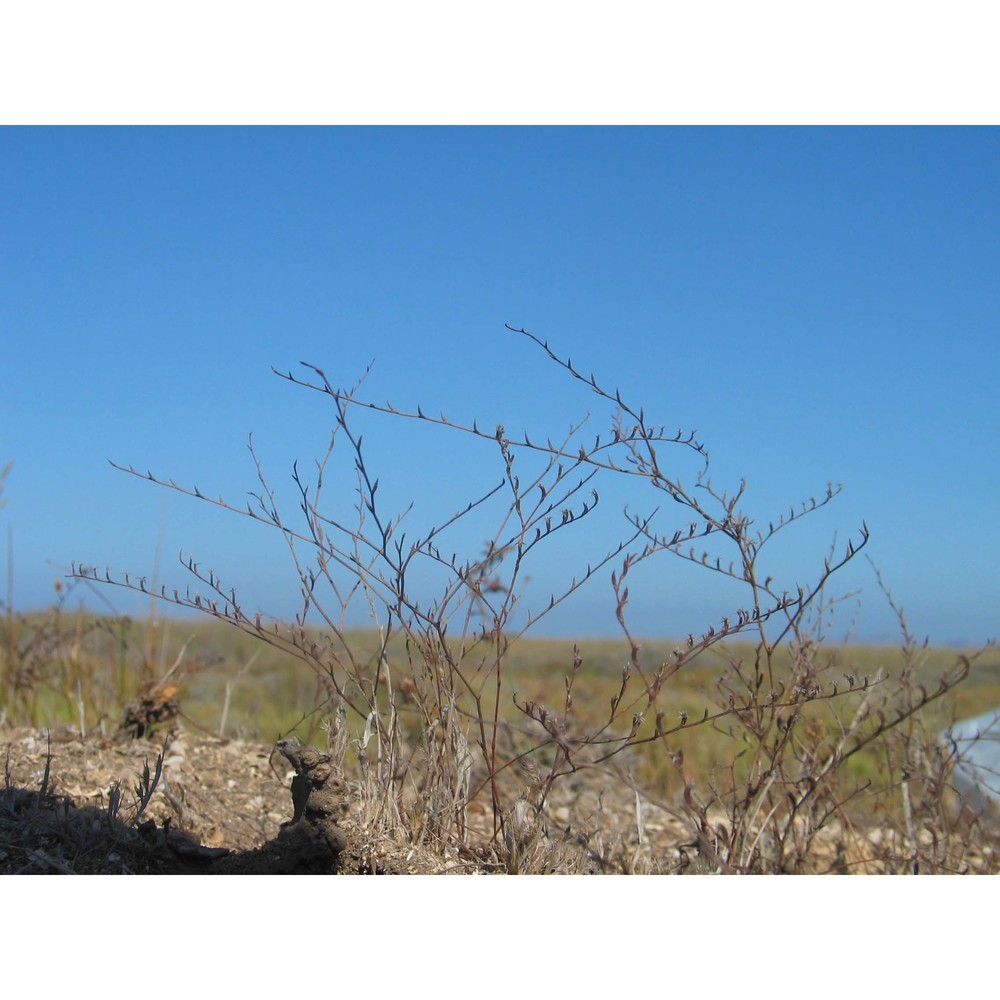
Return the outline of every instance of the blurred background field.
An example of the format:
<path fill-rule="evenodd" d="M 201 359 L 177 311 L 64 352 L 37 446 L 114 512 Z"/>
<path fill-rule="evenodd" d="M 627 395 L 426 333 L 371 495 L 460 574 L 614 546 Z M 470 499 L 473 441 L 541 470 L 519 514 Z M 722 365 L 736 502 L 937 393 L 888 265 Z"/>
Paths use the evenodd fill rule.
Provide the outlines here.
<path fill-rule="evenodd" d="M 144 692 L 158 692 L 179 706 L 179 724 L 202 734 L 269 744 L 293 732 L 307 742 L 323 743 L 325 726 L 337 708 L 328 682 L 295 656 L 220 621 L 150 616 L 143 619 L 70 610 L 64 601 L 43 612 L 20 614 L 6 607 L 0 620 L 0 723 L 3 727 L 70 728 L 84 736 L 111 736 L 120 730 L 126 707 Z M 503 659 L 504 691 L 500 714 L 517 734 L 527 721 L 514 702 L 531 701 L 562 712 L 576 653 L 581 661 L 572 690 L 573 716 L 582 724 L 595 725 L 606 719 L 630 653 L 626 640 L 609 638 L 568 639 L 524 637 L 512 645 Z M 734 642 L 702 653 L 667 681 L 664 700 L 672 724 L 684 717 L 690 727 L 669 737 L 669 751 L 681 751 L 688 780 L 711 782 L 714 771 L 739 765 L 740 736 L 721 725 L 696 724 L 719 708 L 719 682 L 727 675 L 726 658 L 753 660 L 753 644 Z M 822 652 L 829 682 L 857 688 L 853 703 L 859 704 L 864 683 L 882 677 L 886 686 L 937 689 L 939 678 L 953 669 L 959 657 L 975 651 L 928 646 L 909 659 L 913 666 L 904 678 L 907 660 L 902 647 L 831 643 Z M 1000 704 L 1000 651 L 991 647 L 976 659 L 967 678 L 919 713 L 920 724 L 928 735 Z M 683 783 L 657 740 L 633 748 L 626 765 L 642 785 L 666 797 L 683 792 Z M 416 731 L 421 725 L 416 704 L 404 697 L 420 664 L 411 660 L 403 641 L 392 641 L 387 658 L 402 722 Z M 804 731 L 819 744 L 836 739 L 840 719 L 850 714 L 852 703 L 817 701 L 807 707 L 812 721 Z M 888 764 L 879 744 L 847 762 L 851 779 L 876 781 Z M 344 636 L 358 660 L 375 662 L 379 647 L 378 631 L 355 629 Z M 678 641 L 657 637 L 642 641 L 640 662 L 653 668 L 670 660 Z M 364 729 L 362 714 L 347 717 L 355 737 Z M 474 670 L 477 650 L 471 649 L 467 661 Z M 178 719 L 165 719 L 158 729 L 177 724 Z"/>

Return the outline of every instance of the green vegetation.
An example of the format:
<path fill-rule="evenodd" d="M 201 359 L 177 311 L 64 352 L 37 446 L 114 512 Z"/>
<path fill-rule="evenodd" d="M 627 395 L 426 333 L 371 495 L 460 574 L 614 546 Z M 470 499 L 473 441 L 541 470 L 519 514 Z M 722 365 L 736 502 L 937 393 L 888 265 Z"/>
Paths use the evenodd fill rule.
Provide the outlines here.
<path fill-rule="evenodd" d="M 19 616 L 5 608 L 0 645 L 0 667 L 6 698 L 0 709 L 5 724 L 39 727 L 74 726 L 86 733 L 113 731 L 130 699 L 180 661 L 183 667 L 175 672 L 182 715 L 196 731 L 269 743 L 295 730 L 306 741 L 323 740 L 322 728 L 335 708 L 325 688 L 302 659 L 215 620 L 162 618 L 146 621 L 69 611 L 62 601 L 48 611 Z M 506 678 L 512 696 L 501 716 L 512 727 L 524 718 L 513 699 L 554 706 L 564 698 L 566 675 L 578 651 L 582 661 L 575 687 L 574 708 L 579 720 L 596 725 L 620 686 L 621 668 L 631 653 L 627 642 L 610 638 L 579 641 L 525 636 L 506 659 Z M 952 723 L 1000 703 L 1000 653 L 993 649 L 977 660 L 965 681 L 926 708 L 922 721 L 928 730 L 937 733 Z M 693 659 L 671 686 L 671 710 L 694 721 L 715 707 L 713 695 L 726 670 L 727 656 L 746 660 L 753 655 L 753 645 L 736 642 L 728 650 L 707 652 Z M 906 651 L 899 647 L 852 644 L 824 649 L 831 672 L 860 677 L 883 675 L 887 683 L 898 682 L 907 667 Z M 736 738 L 720 727 L 700 727 L 677 733 L 673 743 L 683 751 L 690 778 L 703 781 L 740 746 Z M 926 648 L 910 681 L 930 687 L 963 655 L 972 656 L 975 651 Z M 664 793 L 677 791 L 676 771 L 665 764 L 654 748 L 646 748 L 634 765 L 652 787 Z M 886 783 L 883 758 L 873 749 L 852 762 L 851 775 Z M 357 629 L 345 635 L 361 656 L 376 657 L 381 646 L 377 631 Z M 642 653 L 651 661 L 667 661 L 678 643 L 665 639 L 641 640 Z M 398 676 L 407 678 L 402 639 L 388 647 L 388 662 L 404 665 Z M 826 726 L 834 714 L 812 707 L 808 714 Z M 399 706 L 400 717 L 416 716 L 418 709 L 404 701 Z M 355 738 L 363 728 L 357 717 L 352 724 Z M 792 669 L 786 656 L 782 670 Z"/>

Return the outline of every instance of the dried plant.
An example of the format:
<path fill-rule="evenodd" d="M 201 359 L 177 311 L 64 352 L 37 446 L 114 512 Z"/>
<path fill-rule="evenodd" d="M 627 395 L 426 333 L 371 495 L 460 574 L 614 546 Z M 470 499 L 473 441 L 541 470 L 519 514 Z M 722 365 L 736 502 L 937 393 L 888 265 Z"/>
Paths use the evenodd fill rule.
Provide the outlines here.
<path fill-rule="evenodd" d="M 535 440 L 433 414 L 374 402 L 360 394 L 368 373 L 354 386 L 337 389 L 321 368 L 306 363 L 302 374 L 275 371 L 283 379 L 328 400 L 334 420 L 329 444 L 310 477 L 292 467 L 300 520 L 293 522 L 281 509 L 251 438 L 249 446 L 259 486 L 243 507 L 129 466 L 115 467 L 278 531 L 287 542 L 303 601 L 293 623 L 280 623 L 246 611 L 234 590 L 190 558 L 182 561 L 204 590 L 158 588 L 153 596 L 216 618 L 300 658 L 314 669 L 328 690 L 331 710 L 354 716 L 357 730 L 350 741 L 343 716 L 331 732 L 341 760 L 349 742 L 357 753 L 367 820 L 421 841 L 467 851 L 474 840 L 469 808 L 482 800 L 491 819 L 485 842 L 509 871 L 545 868 L 539 849 L 547 800 L 556 782 L 581 769 L 605 769 L 637 752 L 657 754 L 660 768 L 675 768 L 684 784 L 683 802 L 666 805 L 686 822 L 700 854 L 715 871 L 805 871 L 821 831 L 849 826 L 847 806 L 870 788 L 843 780 L 845 762 L 916 721 L 922 708 L 952 689 L 969 672 L 970 660 L 962 659 L 933 692 L 876 677 L 836 673 L 823 645 L 830 582 L 869 542 L 868 527 L 824 561 L 810 585 L 776 582 L 765 564 L 773 540 L 834 499 L 841 488 L 829 484 L 822 493 L 759 523 L 745 511 L 746 481 L 727 491 L 712 483 L 708 450 L 692 433 L 650 424 L 644 410 L 585 374 L 532 333 L 509 328 L 538 347 L 565 375 L 583 384 L 608 410 L 606 431 L 591 439 L 580 422 L 559 439 Z M 511 648 L 589 580 L 609 567 L 615 614 L 630 651 L 604 719 L 594 722 L 577 717 L 573 699 L 583 660 L 578 651 L 567 672 L 563 703 L 557 710 L 514 695 L 504 669 Z M 410 510 L 385 512 L 356 421 L 365 414 L 467 436 L 495 453 L 499 480 L 429 527 L 410 528 Z M 689 633 L 667 660 L 649 662 L 629 620 L 629 584 L 637 567 L 665 555 L 735 583 L 744 599 L 706 628 Z M 620 535 L 538 606 L 525 603 L 529 568 L 554 538 L 581 531 L 601 501 L 597 487 L 608 479 L 651 491 L 658 505 L 644 514 L 626 507 Z M 666 693 L 677 674 L 711 653 L 723 664 L 715 703 L 697 716 L 671 713 Z M 729 735 L 734 750 L 708 783 L 689 778 L 677 739 L 700 727 Z M 335 452 L 349 456 L 357 499 L 348 513 L 327 504 L 325 491 Z M 452 554 L 448 539 L 456 525 L 492 516 L 489 540 L 474 554 Z M 374 654 L 359 650 L 347 627 L 360 604 L 379 630 Z M 147 581 L 79 566 L 75 576 L 150 593 Z M 684 454 L 698 463 L 685 484 L 675 468 Z M 430 574 L 440 583 L 429 597 L 418 582 Z M 513 696 L 521 721 L 505 717 Z M 637 806 L 637 844 L 643 839 L 641 806 Z M 752 649 L 751 655 L 734 652 L 736 640 Z"/>

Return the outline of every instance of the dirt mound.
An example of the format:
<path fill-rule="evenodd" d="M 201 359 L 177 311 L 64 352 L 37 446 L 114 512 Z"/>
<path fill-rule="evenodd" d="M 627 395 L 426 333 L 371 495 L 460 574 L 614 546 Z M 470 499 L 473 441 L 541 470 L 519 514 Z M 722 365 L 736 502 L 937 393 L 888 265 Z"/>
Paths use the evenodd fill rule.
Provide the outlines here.
<path fill-rule="evenodd" d="M 351 813 L 350 790 L 321 752 L 288 739 L 274 747 L 175 733 L 165 739 L 115 740 L 81 737 L 71 730 L 48 733 L 25 730 L 0 730 L 0 756 L 5 768 L 5 783 L 0 793 L 0 874 L 282 874 L 434 872 L 447 868 L 445 861 L 384 842 L 378 850 L 365 846 Z"/>

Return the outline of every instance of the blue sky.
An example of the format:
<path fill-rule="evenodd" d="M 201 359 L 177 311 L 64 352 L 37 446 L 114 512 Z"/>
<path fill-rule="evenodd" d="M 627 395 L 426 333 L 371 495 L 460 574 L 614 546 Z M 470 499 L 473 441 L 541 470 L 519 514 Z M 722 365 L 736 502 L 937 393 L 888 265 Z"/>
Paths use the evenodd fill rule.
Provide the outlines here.
<path fill-rule="evenodd" d="M 320 455 L 331 427 L 329 401 L 280 380 L 270 371 L 313 361 L 337 384 L 352 383 L 375 357 L 365 390 L 372 398 L 552 437 L 589 411 L 593 433 L 608 425 L 611 411 L 503 325 L 526 326 L 662 424 L 696 430 L 710 451 L 716 484 L 748 480 L 747 511 L 764 522 L 833 481 L 845 489 L 831 505 L 789 530 L 767 571 L 790 585 L 810 582 L 835 536 L 840 546 L 867 521 L 871 554 L 917 633 L 940 643 L 975 643 L 1000 632 L 998 435 L 1000 131 L 962 128 L 487 128 L 27 129 L 0 129 L 0 324 L 4 349 L 0 462 L 13 461 L 0 527 L 13 546 L 14 606 L 43 607 L 71 561 L 151 576 L 176 587 L 189 581 L 176 556 L 182 549 L 235 585 L 247 605 L 287 616 L 297 607 L 297 582 L 281 544 L 259 526 L 117 472 L 107 460 L 134 464 L 241 504 L 258 483 L 245 443 L 252 430 L 264 467 L 294 516 L 290 463 Z M 413 532 L 500 479 L 495 450 L 446 431 L 358 415 L 388 510 L 413 502 Z M 631 588 L 632 625 L 647 635 L 697 631 L 741 603 L 696 569 L 662 556 Z M 620 509 L 650 510 L 663 498 L 609 487 L 593 525 L 531 566 L 530 604 L 581 568 L 620 527 Z M 893 641 L 898 631 L 868 563 L 859 558 L 837 581 L 833 591 L 859 593 L 841 607 L 840 625 L 866 640 Z M 541 634 L 615 634 L 608 568 L 546 622 Z M 331 515 L 349 513 L 352 486 L 344 468 L 330 487 Z M 142 613 L 146 604 L 121 589 L 101 591 L 121 612 Z M 452 538 L 457 549 L 474 553 L 484 536 L 478 524 Z"/>

